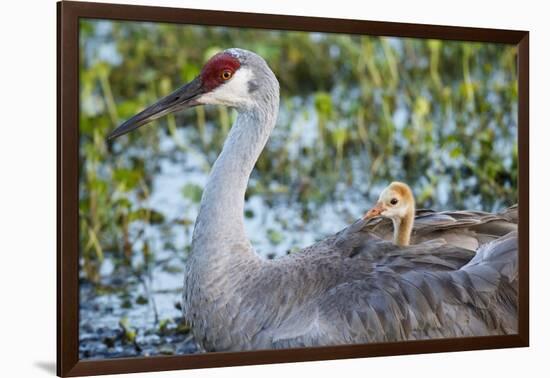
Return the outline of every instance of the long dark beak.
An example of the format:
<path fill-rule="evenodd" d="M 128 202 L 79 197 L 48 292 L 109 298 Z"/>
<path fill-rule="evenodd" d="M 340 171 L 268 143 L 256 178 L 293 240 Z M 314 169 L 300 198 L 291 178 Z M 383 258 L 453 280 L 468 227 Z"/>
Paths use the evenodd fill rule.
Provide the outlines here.
<path fill-rule="evenodd" d="M 181 87 L 169 95 L 161 99 L 154 104 L 148 107 L 119 126 L 107 136 L 107 140 L 111 140 L 134 130 L 156 119 L 168 114 L 198 105 L 197 99 L 206 92 L 202 87 L 202 83 L 200 77 L 198 77 Z"/>

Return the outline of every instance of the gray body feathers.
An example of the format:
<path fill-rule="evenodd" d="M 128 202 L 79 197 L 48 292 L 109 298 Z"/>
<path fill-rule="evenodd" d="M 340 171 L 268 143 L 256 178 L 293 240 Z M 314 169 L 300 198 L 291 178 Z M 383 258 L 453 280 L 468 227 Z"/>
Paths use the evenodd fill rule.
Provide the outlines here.
<path fill-rule="evenodd" d="M 227 272 L 218 275 L 215 266 L 211 274 L 220 278 L 206 283 L 198 277 L 188 279 L 189 302 L 188 315 L 197 339 L 204 349 L 210 351 L 263 349 L 382 342 L 439 338 L 509 334 L 517 333 L 517 234 L 513 232 L 482 247 L 477 253 L 448 244 L 436 242 L 400 247 L 379 238 L 366 229 L 363 221 L 359 221 L 341 232 L 299 252 L 274 260 L 264 260 L 254 255 L 235 263 Z M 234 257 L 244 255 L 236 251 Z"/>

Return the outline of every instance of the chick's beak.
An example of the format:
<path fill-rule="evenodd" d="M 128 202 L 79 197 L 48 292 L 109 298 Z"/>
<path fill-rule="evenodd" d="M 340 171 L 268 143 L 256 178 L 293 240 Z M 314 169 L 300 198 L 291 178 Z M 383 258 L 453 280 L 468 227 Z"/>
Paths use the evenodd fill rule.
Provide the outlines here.
<path fill-rule="evenodd" d="M 382 213 L 387 210 L 383 204 L 379 202 L 378 201 L 375 206 L 368 211 L 363 217 L 364 220 L 367 220 L 375 217 L 380 215 Z"/>

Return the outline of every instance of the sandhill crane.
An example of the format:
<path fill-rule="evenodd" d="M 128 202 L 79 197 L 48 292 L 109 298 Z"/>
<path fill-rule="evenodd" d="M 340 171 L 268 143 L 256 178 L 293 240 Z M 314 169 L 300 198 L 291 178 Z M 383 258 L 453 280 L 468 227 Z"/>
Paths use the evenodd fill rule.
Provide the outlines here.
<path fill-rule="evenodd" d="M 273 260 L 264 259 L 256 254 L 246 235 L 243 214 L 245 192 L 250 174 L 275 125 L 279 106 L 279 83 L 263 58 L 249 51 L 233 48 L 217 54 L 206 63 L 198 77 L 128 120 L 110 134 L 111 139 L 131 131 L 165 114 L 198 105 L 213 104 L 235 107 L 238 114 L 205 186 L 193 234 L 192 249 L 187 262 L 184 283 L 183 308 L 198 343 L 207 351 L 227 351 L 312 346 L 517 333 L 517 236 L 514 232 L 485 245 L 476 253 L 447 244 L 402 247 L 383 240 L 366 229 L 364 220 L 359 220 L 340 232 L 296 253 Z"/>
<path fill-rule="evenodd" d="M 411 189 L 406 184 L 398 182 L 393 182 L 386 188 L 382 192 L 379 197 L 378 201 L 375 206 L 364 215 L 364 219 L 369 219 L 379 215 L 392 220 L 394 229 L 393 234 L 393 239 L 394 243 L 401 246 L 405 246 L 409 245 L 411 234 L 413 227 L 415 215 L 415 200 Z"/>
<path fill-rule="evenodd" d="M 374 219 L 365 227 L 375 234 L 387 240 L 392 240 L 396 244 L 404 246 L 428 241 L 432 242 L 436 239 L 456 246 L 476 251 L 480 246 L 508 233 L 517 230 L 517 206 L 512 206 L 499 214 L 495 214 L 478 211 L 454 211 L 436 212 L 428 210 L 420 210 L 415 213 L 415 200 L 411 189 L 407 184 L 399 182 L 393 182 L 382 191 L 376 204 L 364 216 L 365 220 Z M 373 218 L 378 216 L 391 220 L 393 230 L 388 222 Z"/>

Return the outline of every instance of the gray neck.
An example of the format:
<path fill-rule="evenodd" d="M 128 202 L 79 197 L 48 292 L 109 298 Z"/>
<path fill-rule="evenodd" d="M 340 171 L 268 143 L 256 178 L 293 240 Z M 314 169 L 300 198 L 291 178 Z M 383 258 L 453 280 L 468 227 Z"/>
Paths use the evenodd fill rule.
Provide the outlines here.
<path fill-rule="evenodd" d="M 210 176 L 204 190 L 193 236 L 192 254 L 207 254 L 216 259 L 223 257 L 235 256 L 236 251 L 242 254 L 254 254 L 246 235 L 243 218 L 245 194 L 249 177 L 275 125 L 278 109 L 279 100 L 277 91 L 277 96 L 266 96 L 259 98 L 264 100 L 246 109 L 240 110 L 237 118 L 229 133 L 221 153 L 213 166 Z"/>

